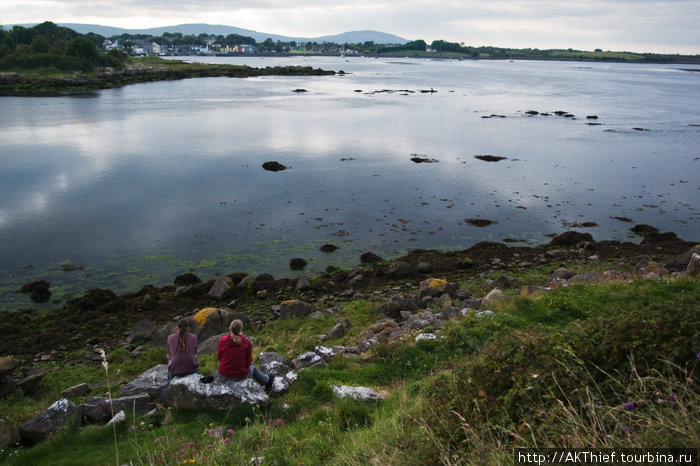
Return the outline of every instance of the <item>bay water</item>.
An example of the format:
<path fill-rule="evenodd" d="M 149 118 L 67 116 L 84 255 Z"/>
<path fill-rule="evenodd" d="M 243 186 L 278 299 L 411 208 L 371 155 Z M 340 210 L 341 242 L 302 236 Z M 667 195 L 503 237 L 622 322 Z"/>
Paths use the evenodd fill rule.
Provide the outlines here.
<path fill-rule="evenodd" d="M 60 300 L 91 288 L 109 288 L 116 292 L 136 291 L 145 284 L 163 285 L 190 269 L 205 280 L 233 272 L 270 273 L 277 278 L 317 273 L 329 266 L 356 267 L 363 252 L 370 251 L 388 259 L 416 248 L 450 250 L 467 248 L 481 241 L 502 241 L 522 245 L 538 245 L 567 230 L 588 231 L 597 240 L 640 241 L 628 230 L 635 224 L 649 224 L 687 240 L 700 240 L 700 108 L 700 67 L 689 65 L 343 57 L 186 57 L 191 60 L 256 66 L 301 65 L 346 72 L 335 76 L 310 77 L 208 78 L 138 84 L 121 88 L 60 97 L 0 97 L 0 311 L 31 305 L 28 297 L 16 292 L 24 283 L 41 278 L 52 283 L 53 298 Z M 310 262 L 304 272 L 291 272 L 288 261 L 297 256 Z M 269 160 L 285 165 L 287 170 L 272 173 L 261 168 Z M 329 242 L 339 249 L 327 254 L 318 248 Z M 483 161 L 477 155 L 495 155 L 500 161 Z M 491 221 L 489 226 L 475 226 L 474 219 Z"/>

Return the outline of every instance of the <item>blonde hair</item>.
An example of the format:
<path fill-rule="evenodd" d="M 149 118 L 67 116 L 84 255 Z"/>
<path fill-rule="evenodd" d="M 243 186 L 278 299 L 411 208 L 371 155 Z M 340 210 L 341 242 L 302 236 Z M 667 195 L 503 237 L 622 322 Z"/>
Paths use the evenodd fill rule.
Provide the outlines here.
<path fill-rule="evenodd" d="M 231 322 L 230 326 L 231 336 L 232 341 L 237 345 L 241 345 L 242 341 L 240 334 L 243 327 L 243 323 L 240 319 L 236 319 Z"/>

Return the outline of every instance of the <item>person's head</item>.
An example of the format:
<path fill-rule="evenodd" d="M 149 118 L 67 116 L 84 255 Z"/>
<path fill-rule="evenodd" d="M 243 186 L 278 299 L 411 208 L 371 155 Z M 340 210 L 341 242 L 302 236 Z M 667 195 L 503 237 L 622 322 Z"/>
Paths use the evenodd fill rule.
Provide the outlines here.
<path fill-rule="evenodd" d="M 242 340 L 240 336 L 243 327 L 243 323 L 240 319 L 236 319 L 231 322 L 230 326 L 231 336 L 232 341 L 237 345 L 241 344 Z"/>
<path fill-rule="evenodd" d="M 179 320 L 177 324 L 178 332 L 178 338 L 177 351 L 184 352 L 187 347 L 187 335 L 189 331 L 189 322 L 184 318 Z"/>

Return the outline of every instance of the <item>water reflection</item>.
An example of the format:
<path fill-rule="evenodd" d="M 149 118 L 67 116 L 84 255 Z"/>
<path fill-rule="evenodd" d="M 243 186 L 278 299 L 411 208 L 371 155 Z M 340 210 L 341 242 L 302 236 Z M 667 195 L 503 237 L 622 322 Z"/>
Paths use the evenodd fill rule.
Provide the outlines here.
<path fill-rule="evenodd" d="M 360 253 L 369 250 L 387 256 L 417 247 L 463 248 L 483 240 L 521 239 L 535 243 L 587 220 L 598 225 L 588 229 L 597 238 L 629 239 L 628 225 L 612 217 L 624 217 L 676 232 L 688 239 L 698 236 L 697 183 L 687 175 L 697 169 L 698 129 L 688 125 L 700 121 L 695 105 L 700 88 L 682 71 L 659 73 L 656 66 L 596 64 L 583 69 L 568 63 L 447 62 L 414 61 L 411 65 L 359 58 L 341 64 L 351 74 L 341 77 L 268 77 L 252 79 L 203 79 L 138 85 L 96 93 L 94 98 L 2 99 L 0 162 L 0 261 L 6 265 L 2 300 L 16 300 L 13 290 L 31 276 L 42 275 L 69 291 L 98 286 L 117 290 L 169 279 L 191 266 L 204 276 L 241 270 L 289 276 L 288 260 L 296 255 L 308 258 L 314 271 L 334 263 L 356 263 Z M 66 261 L 85 266 L 84 272 L 67 276 L 55 265 Z M 526 110 L 573 112 L 577 117 L 527 116 Z M 276 160 L 291 168 L 275 174 L 261 169 L 262 162 Z M 465 222 L 472 217 L 496 221 L 490 228 L 476 228 Z M 323 68 L 339 68 L 331 58 L 303 60 Z M 317 248 L 327 241 L 342 247 L 330 256 Z M 506 157 L 494 164 L 473 158 L 480 153 Z M 410 159 L 415 153 L 438 162 L 415 164 Z M 599 115 L 600 126 L 587 125 L 586 115 Z M 282 58 L 263 61 L 275 65 Z M 420 93 L 434 87 L 438 93 Z"/>

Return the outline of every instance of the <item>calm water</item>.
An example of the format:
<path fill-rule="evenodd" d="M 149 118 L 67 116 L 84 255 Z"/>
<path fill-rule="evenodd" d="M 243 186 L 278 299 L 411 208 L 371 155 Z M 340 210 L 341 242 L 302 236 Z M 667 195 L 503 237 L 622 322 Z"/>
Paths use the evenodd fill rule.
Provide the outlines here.
<path fill-rule="evenodd" d="M 216 78 L 142 84 L 75 97 L 0 99 L 0 310 L 30 302 L 15 292 L 24 282 L 39 278 L 51 281 L 55 298 L 97 287 L 133 292 L 145 283 L 164 284 L 191 268 L 204 279 L 236 271 L 290 276 L 289 259 L 302 256 L 310 262 L 306 272 L 322 271 L 328 265 L 357 266 L 361 252 L 371 251 L 390 258 L 412 248 L 464 249 L 479 241 L 511 239 L 533 244 L 549 241 L 546 235 L 573 229 L 572 223 L 595 222 L 597 226 L 582 228 L 598 239 L 638 240 L 627 231 L 635 223 L 647 223 L 690 240 L 700 239 L 700 170 L 700 73 L 680 70 L 691 66 L 596 64 L 570 62 L 448 61 L 354 58 L 252 58 L 211 60 L 258 66 L 297 64 L 346 71 L 347 76 L 313 77 Z M 291 168 L 277 173 L 262 170 L 261 163 L 274 160 Z M 569 111 L 575 118 L 525 114 L 529 111 Z M 475 217 L 498 222 L 482 229 L 464 221 Z M 507 158 L 494 164 L 473 158 L 483 153 Z M 325 242 L 341 247 L 331 255 L 318 251 Z M 438 162 L 417 164 L 410 160 L 415 153 Z M 64 272 L 64 266 L 81 268 Z"/>

